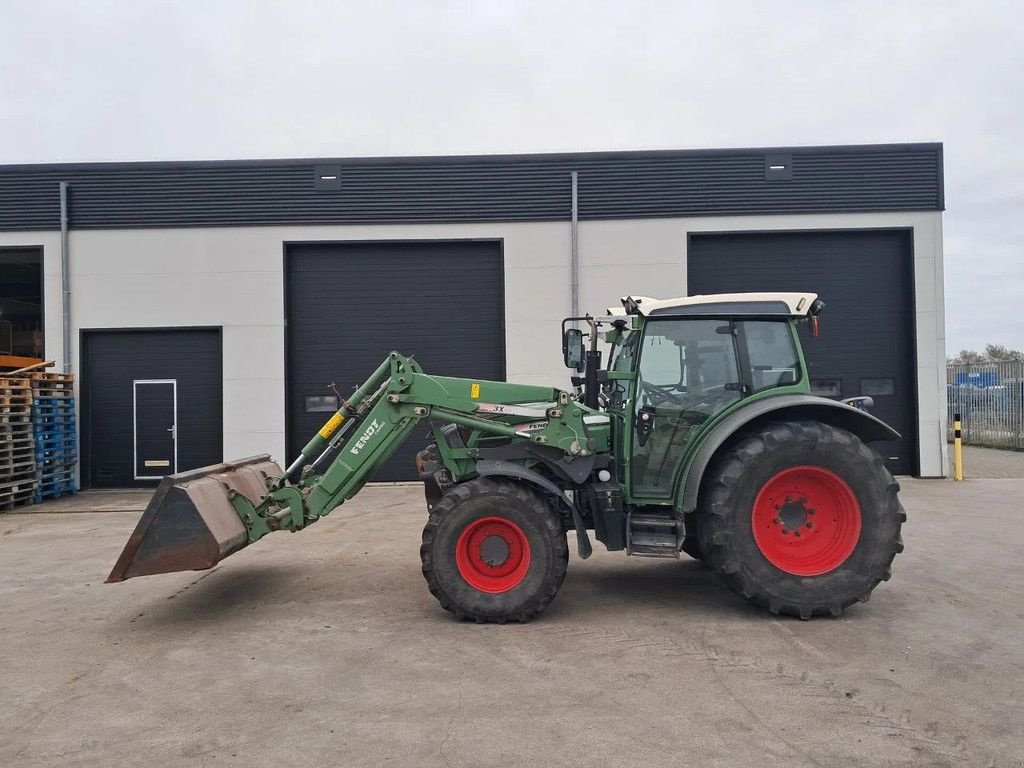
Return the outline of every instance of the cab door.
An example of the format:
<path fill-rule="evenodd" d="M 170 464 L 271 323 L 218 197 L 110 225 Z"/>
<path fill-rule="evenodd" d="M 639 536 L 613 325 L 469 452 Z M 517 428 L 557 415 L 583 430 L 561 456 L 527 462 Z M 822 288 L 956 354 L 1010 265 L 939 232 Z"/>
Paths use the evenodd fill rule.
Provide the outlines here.
<path fill-rule="evenodd" d="M 689 443 L 705 423 L 741 399 L 744 387 L 739 376 L 734 329 L 726 319 L 652 319 L 647 322 L 638 349 L 639 357 L 632 414 L 632 442 L 630 458 L 632 498 L 666 499 L 671 497 L 675 474 Z"/>

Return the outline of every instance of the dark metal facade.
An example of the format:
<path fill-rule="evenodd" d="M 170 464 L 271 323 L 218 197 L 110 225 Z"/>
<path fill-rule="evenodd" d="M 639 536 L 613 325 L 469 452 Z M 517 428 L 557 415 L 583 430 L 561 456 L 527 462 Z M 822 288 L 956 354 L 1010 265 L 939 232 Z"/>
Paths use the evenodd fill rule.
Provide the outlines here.
<path fill-rule="evenodd" d="M 309 410 L 307 397 L 331 395 L 331 382 L 345 398 L 377 367 L 389 350 L 411 350 L 426 371 L 442 375 L 504 381 L 505 377 L 504 276 L 502 245 L 499 241 L 452 240 L 427 242 L 365 242 L 288 244 L 286 248 L 286 286 L 287 410 L 288 456 L 295 457 L 331 414 Z M 431 441 L 428 425 L 423 422 L 372 479 L 379 481 L 416 480 L 415 454 Z"/>
<path fill-rule="evenodd" d="M 819 338 L 811 336 L 808 324 L 801 324 L 801 333 L 812 391 L 835 399 L 869 395 L 875 402 L 870 412 L 901 433 L 901 440 L 872 443 L 895 474 L 918 474 L 918 390 L 916 376 L 912 233 L 907 229 L 804 232 L 782 232 L 690 234 L 687 262 L 688 290 L 692 294 L 752 291 L 816 291 L 825 303 Z"/>
<path fill-rule="evenodd" d="M 134 380 L 172 379 L 177 382 L 176 435 L 177 443 L 177 468 L 179 472 L 221 462 L 223 458 L 222 334 L 220 328 L 168 328 L 164 329 L 102 329 L 81 331 L 82 364 L 80 383 L 81 408 L 82 482 L 83 487 L 108 487 L 153 486 L 155 482 L 134 480 L 135 425 L 134 420 L 133 384 Z"/>
<path fill-rule="evenodd" d="M 0 166 L 0 232 L 59 229 L 59 181 L 68 181 L 71 191 L 71 227 L 80 229 L 321 224 L 569 220 L 571 204 L 570 172 L 579 172 L 579 217 L 585 219 L 729 215 L 943 210 L 942 144 L 900 144 L 828 147 L 435 157 L 199 162 L 112 163 Z"/>

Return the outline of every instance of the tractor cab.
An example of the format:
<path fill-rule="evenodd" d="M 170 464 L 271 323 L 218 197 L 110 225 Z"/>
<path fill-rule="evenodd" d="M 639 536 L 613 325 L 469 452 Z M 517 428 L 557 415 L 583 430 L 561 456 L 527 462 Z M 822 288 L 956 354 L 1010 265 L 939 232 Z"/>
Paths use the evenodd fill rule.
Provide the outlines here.
<path fill-rule="evenodd" d="M 681 474 L 701 437 L 728 414 L 755 399 L 790 393 L 809 394 L 805 365 L 796 330 L 796 322 L 814 317 L 824 306 L 814 293 L 765 293 L 700 296 L 661 300 L 644 297 L 625 297 L 620 308 L 608 309 L 608 317 L 590 321 L 591 353 L 582 350 L 583 333 L 569 328 L 565 344 L 567 364 L 585 360 L 583 377 L 578 377 L 584 399 L 595 399 L 589 388 L 594 385 L 597 401 L 612 417 L 619 478 L 630 502 L 663 504 L 675 494 Z M 586 371 L 586 365 L 600 364 L 600 352 L 595 352 L 604 327 L 603 339 L 609 344 L 606 368 L 598 371 Z"/>

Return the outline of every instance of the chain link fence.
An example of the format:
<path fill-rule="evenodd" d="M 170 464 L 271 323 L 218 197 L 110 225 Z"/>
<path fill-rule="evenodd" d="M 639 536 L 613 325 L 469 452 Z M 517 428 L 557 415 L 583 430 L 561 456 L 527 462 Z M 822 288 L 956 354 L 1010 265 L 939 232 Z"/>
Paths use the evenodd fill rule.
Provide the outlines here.
<path fill-rule="evenodd" d="M 948 439 L 952 441 L 954 415 L 960 413 L 962 421 L 963 444 L 1024 450 L 1024 359 L 996 362 L 969 364 L 947 364 L 948 422 Z"/>

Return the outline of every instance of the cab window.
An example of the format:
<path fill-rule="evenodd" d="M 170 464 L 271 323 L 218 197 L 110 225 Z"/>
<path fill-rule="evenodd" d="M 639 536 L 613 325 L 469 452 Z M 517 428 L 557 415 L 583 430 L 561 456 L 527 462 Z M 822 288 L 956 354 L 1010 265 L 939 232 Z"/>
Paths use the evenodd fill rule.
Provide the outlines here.
<path fill-rule="evenodd" d="M 789 321 L 739 321 L 737 325 L 746 353 L 750 379 L 749 383 L 752 392 L 795 383 L 799 381 L 801 373 L 798 354 Z"/>

